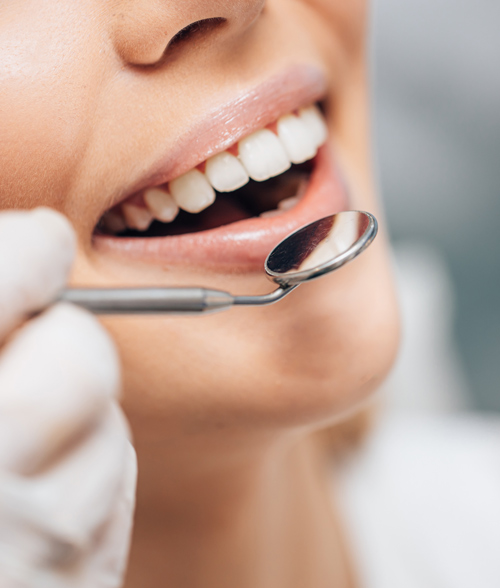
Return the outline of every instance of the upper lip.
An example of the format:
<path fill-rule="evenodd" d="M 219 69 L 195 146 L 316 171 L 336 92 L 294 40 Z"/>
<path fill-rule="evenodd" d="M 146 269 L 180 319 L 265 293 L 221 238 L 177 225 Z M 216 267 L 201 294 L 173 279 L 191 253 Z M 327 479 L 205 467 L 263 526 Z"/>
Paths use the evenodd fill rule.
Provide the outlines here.
<path fill-rule="evenodd" d="M 280 117 L 324 98 L 326 91 L 326 78 L 317 66 L 298 64 L 285 69 L 226 103 L 208 112 L 196 123 L 185 131 L 175 147 L 164 150 L 147 172 L 114 200 L 108 208 L 112 207 L 134 194 L 148 188 L 162 185 L 195 167 L 210 157 L 225 150 L 242 138 L 274 122 Z"/>

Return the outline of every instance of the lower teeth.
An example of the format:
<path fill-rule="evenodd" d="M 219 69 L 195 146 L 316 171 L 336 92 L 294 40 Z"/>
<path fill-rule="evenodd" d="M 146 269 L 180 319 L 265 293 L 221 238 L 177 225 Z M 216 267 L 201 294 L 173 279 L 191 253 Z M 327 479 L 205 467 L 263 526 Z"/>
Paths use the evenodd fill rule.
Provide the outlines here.
<path fill-rule="evenodd" d="M 278 208 L 270 210 L 264 212 L 259 215 L 260 218 L 271 218 L 279 216 L 295 207 L 301 199 L 301 195 L 297 195 L 283 200 L 278 203 Z"/>

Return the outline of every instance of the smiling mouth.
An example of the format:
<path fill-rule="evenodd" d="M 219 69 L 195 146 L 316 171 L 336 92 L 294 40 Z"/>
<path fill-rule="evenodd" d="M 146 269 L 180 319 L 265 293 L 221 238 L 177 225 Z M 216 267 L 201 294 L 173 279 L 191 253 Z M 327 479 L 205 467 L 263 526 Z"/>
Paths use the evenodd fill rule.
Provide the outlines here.
<path fill-rule="evenodd" d="M 319 107 L 312 105 L 283 116 L 267 127 L 253 132 L 225 150 L 211 157 L 186 173 L 165 184 L 145 189 L 129 197 L 105 213 L 96 228 L 96 235 L 120 238 L 143 238 L 164 237 L 202 232 L 256 217 L 267 219 L 277 217 L 291 210 L 301 201 L 309 182 L 317 152 L 327 139 L 327 126 Z"/>
<path fill-rule="evenodd" d="M 103 213 L 93 233 L 92 246 L 97 255 L 110 256 L 127 264 L 132 261 L 160 266 L 163 270 L 176 267 L 199 269 L 227 273 L 260 272 L 270 250 L 292 232 L 315 220 L 347 209 L 352 205 L 335 159 L 323 111 L 317 104 L 326 99 L 328 89 L 321 69 L 300 63 L 278 72 L 263 82 L 211 111 L 187 129 L 175 145 L 170 145 L 143 176 L 132 181 L 130 191 L 121 198 L 119 194 Z"/>

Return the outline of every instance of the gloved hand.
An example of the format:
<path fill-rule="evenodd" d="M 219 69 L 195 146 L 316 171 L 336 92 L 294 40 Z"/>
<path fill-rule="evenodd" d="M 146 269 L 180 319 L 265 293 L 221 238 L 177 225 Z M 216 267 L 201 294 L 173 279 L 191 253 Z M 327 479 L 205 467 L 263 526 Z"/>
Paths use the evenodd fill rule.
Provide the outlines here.
<path fill-rule="evenodd" d="M 135 491 L 136 463 L 125 420 L 117 403 L 120 380 L 117 354 L 106 332 L 92 316 L 72 305 L 58 304 L 25 323 L 26 317 L 47 305 L 64 285 L 73 259 L 75 246 L 73 232 L 64 217 L 46 208 L 31 212 L 0 212 L 0 587 L 5 588 L 107 588 L 121 586 L 129 543 Z"/>

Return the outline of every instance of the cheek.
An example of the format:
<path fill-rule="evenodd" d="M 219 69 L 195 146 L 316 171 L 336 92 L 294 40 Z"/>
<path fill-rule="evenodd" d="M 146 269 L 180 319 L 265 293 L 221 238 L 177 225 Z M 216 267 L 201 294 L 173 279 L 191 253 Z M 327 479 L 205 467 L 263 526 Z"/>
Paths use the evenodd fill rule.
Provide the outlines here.
<path fill-rule="evenodd" d="M 368 16 L 368 0 L 298 0 L 317 13 L 322 18 L 322 22 L 328 23 L 342 41 L 342 44 L 345 49 L 357 52 L 360 47 L 364 46 Z"/>
<path fill-rule="evenodd" d="M 2 125 L 2 133 L 5 143 L 0 142 L 0 195 L 2 208 L 29 208 L 41 204 L 49 205 L 61 208 L 77 158 L 74 148 L 76 141 L 67 140 L 68 129 L 66 125 L 61 124 L 60 115 L 51 105 L 43 101 L 32 100 L 33 93 L 27 92 L 28 97 L 20 101 L 18 92 L 14 84 L 10 84 L 7 91 L 3 91 L 0 100 L 0 111 L 8 111 L 13 113 L 6 123 Z"/>
<path fill-rule="evenodd" d="M 367 252 L 364 257 L 340 274 L 304 286 L 279 305 L 262 309 L 241 309 L 204 318 L 151 319 L 148 323 L 141 319 L 109 320 L 107 324 L 120 348 L 124 365 L 125 407 L 133 422 L 148 422 L 171 432 L 187 429 L 204 430 L 219 426 L 254 429 L 314 425 L 336 419 L 365 399 L 383 380 L 395 356 L 398 339 L 398 319 L 390 274 L 380 252 Z"/>
<path fill-rule="evenodd" d="M 54 10 L 55 16 L 50 13 L 50 6 L 45 10 L 44 3 L 35 3 L 30 14 L 24 14 L 21 9 L 0 33 L 0 97 L 1 129 L 0 152 L 0 207 L 27 208 L 44 204 L 63 209 L 64 199 L 77 172 L 78 162 L 82 159 L 90 127 L 88 106 L 92 98 L 89 88 L 93 87 L 90 71 L 97 68 L 91 51 L 92 41 L 82 42 L 83 36 L 79 28 L 77 15 L 64 14 L 64 9 Z"/>

